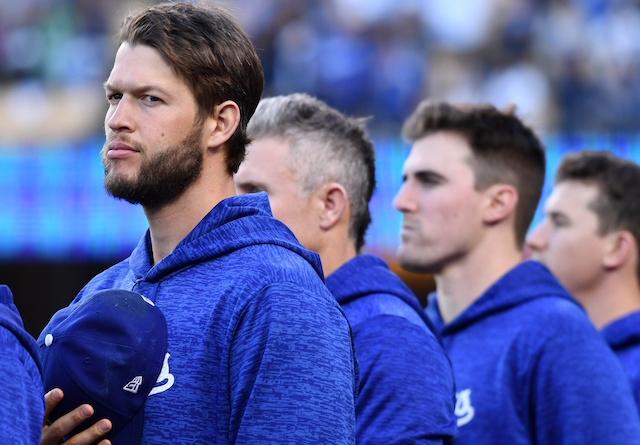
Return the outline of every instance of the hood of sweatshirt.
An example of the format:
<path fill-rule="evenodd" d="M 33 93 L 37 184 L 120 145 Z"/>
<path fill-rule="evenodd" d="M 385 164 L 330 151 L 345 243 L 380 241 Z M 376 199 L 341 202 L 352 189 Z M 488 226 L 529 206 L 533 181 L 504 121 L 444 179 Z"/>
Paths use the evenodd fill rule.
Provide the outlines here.
<path fill-rule="evenodd" d="M 326 280 L 326 285 L 337 300 L 339 304 L 343 305 L 357 299 L 375 294 L 389 294 L 397 297 L 409 305 L 422 316 L 424 312 L 417 298 L 409 288 L 404 284 L 400 278 L 391 271 L 383 260 L 373 255 L 364 254 L 356 256 L 332 273 Z"/>
<path fill-rule="evenodd" d="M 445 326 L 440 315 L 437 302 L 437 293 L 431 293 L 427 311 L 438 331 L 443 335 L 452 334 L 497 313 L 505 311 L 531 300 L 553 296 L 565 299 L 579 305 L 561 285 L 545 266 L 536 261 L 529 260 L 519 264 L 504 275 L 455 319 Z"/>
<path fill-rule="evenodd" d="M 280 246 L 296 253 L 312 265 L 318 275 L 324 280 L 319 255 L 302 247 L 293 234 L 283 223 L 273 218 L 266 193 L 259 193 L 236 196 L 225 199 L 216 205 L 176 247 L 173 252 L 151 267 L 150 260 L 152 254 L 149 230 L 140 241 L 129 258 L 129 266 L 137 278 L 150 282 L 157 282 L 186 267 L 222 256 L 245 247 L 258 244 L 270 244 Z"/>
<path fill-rule="evenodd" d="M 601 331 L 607 343 L 615 350 L 619 350 L 636 345 L 640 344 L 640 329 L 638 328 L 640 325 L 640 311 L 636 311 L 614 321 L 605 326 Z"/>

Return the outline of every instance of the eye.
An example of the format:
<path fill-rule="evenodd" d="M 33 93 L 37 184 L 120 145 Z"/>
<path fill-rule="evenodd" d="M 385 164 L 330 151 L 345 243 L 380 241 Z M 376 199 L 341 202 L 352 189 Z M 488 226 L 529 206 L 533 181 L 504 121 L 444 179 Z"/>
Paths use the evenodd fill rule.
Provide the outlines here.
<path fill-rule="evenodd" d="M 122 94 L 120 93 L 110 93 L 112 94 L 108 94 L 107 97 L 108 102 L 113 103 L 118 101 L 122 98 Z"/>
<path fill-rule="evenodd" d="M 159 103 L 163 101 L 159 98 L 154 96 L 149 95 L 145 95 L 143 99 L 144 101 L 154 103 Z"/>
<path fill-rule="evenodd" d="M 548 219 L 553 227 L 557 228 L 561 228 L 569 226 L 570 224 L 566 217 L 562 215 L 552 215 L 548 217 Z"/>
<path fill-rule="evenodd" d="M 257 186 L 253 186 L 249 188 L 248 188 L 246 192 L 247 193 L 257 193 L 267 191 L 262 188 Z"/>

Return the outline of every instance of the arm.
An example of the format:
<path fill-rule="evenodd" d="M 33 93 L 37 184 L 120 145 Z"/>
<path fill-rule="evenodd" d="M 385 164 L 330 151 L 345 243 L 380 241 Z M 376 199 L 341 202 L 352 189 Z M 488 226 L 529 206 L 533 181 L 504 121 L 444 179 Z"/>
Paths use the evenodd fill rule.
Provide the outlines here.
<path fill-rule="evenodd" d="M 42 429 L 41 445 L 50 445 L 62 443 L 65 436 L 77 426 L 93 415 L 94 411 L 90 405 L 84 404 L 58 419 L 49 425 L 46 420 L 53 409 L 63 398 L 63 394 L 62 390 L 56 388 L 48 392 L 45 396 L 45 408 L 44 421 Z M 89 445 L 94 443 L 108 432 L 112 427 L 111 422 L 107 419 L 102 419 L 89 428 L 68 439 L 63 443 L 73 445 Z M 110 440 L 101 440 L 98 445 L 111 445 Z"/>
<path fill-rule="evenodd" d="M 629 383 L 611 351 L 593 329 L 593 334 L 583 335 L 557 335 L 547 341 L 540 355 L 534 374 L 535 429 L 539 444 L 610 444 L 615 443 L 640 444 L 640 421 L 633 400 Z"/>
<path fill-rule="evenodd" d="M 349 326 L 341 310 L 326 289 L 318 287 L 319 295 L 289 283 L 270 286 L 252 298 L 245 309 L 233 335 L 229 365 L 231 400 L 230 443 L 316 443 L 353 444 L 355 439 L 355 410 L 354 405 L 356 378 L 354 374 L 354 356 Z"/>
<path fill-rule="evenodd" d="M 398 443 L 427 444 L 438 444 L 449 443 L 456 430 L 456 418 L 454 414 L 454 380 L 451 365 L 437 339 L 424 329 L 402 317 L 391 315 L 381 315 L 366 320 L 354 327 L 354 336 L 361 377 L 360 393 L 356 408 L 358 423 L 357 439 L 359 444 L 376 443 L 394 444 Z"/>

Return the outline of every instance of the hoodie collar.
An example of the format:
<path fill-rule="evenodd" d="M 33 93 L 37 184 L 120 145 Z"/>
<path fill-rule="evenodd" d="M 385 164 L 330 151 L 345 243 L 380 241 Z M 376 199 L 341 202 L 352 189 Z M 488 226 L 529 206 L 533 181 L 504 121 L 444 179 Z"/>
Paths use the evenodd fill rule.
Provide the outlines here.
<path fill-rule="evenodd" d="M 628 346 L 640 344 L 640 311 L 636 311 L 614 321 L 605 326 L 601 331 L 606 341 L 613 350 L 623 349 Z"/>
<path fill-rule="evenodd" d="M 148 230 L 130 256 L 130 267 L 136 276 L 151 282 L 157 281 L 187 266 L 210 260 L 248 246 L 258 244 L 269 244 L 281 246 L 295 252 L 307 260 L 314 268 L 320 277 L 324 279 L 319 257 L 316 253 L 306 250 L 300 245 L 291 231 L 281 222 L 273 218 L 266 193 L 260 193 L 235 196 L 225 199 L 216 205 L 176 247 L 173 252 L 152 267 L 150 263 L 151 253 L 150 234 Z"/>
<path fill-rule="evenodd" d="M 436 328 L 444 334 L 451 333 L 462 329 L 493 314 L 507 310 L 530 300 L 552 296 L 563 298 L 578 304 L 560 284 L 544 265 L 536 261 L 526 261 L 517 265 L 498 280 L 465 310 L 447 325 L 443 323 L 438 307 L 436 293 L 430 295 L 428 310 Z"/>
<path fill-rule="evenodd" d="M 403 300 L 421 314 L 423 310 L 414 294 L 388 267 L 384 260 L 369 254 L 362 254 L 353 258 L 332 273 L 326 280 L 326 285 L 337 300 L 342 305 L 359 298 L 374 294 L 391 294 Z"/>

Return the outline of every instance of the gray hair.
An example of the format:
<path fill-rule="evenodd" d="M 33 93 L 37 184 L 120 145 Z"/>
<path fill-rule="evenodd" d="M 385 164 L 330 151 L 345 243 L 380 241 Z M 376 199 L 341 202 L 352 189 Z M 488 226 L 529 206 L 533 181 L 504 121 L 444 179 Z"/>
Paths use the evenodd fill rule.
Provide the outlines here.
<path fill-rule="evenodd" d="M 285 96 L 272 97 L 261 100 L 247 128 L 248 135 L 253 140 L 265 137 L 281 137 L 290 144 L 289 168 L 298 174 L 298 188 L 301 196 L 308 196 L 320 186 L 328 182 L 337 182 L 345 188 L 351 208 L 351 215 L 349 235 L 354 240 L 357 252 L 362 248 L 366 231 L 371 221 L 371 217 L 368 205 L 376 185 L 375 176 L 375 155 L 373 145 L 366 131 L 366 119 L 349 118 L 321 101 L 306 94 L 298 93 Z"/>

